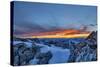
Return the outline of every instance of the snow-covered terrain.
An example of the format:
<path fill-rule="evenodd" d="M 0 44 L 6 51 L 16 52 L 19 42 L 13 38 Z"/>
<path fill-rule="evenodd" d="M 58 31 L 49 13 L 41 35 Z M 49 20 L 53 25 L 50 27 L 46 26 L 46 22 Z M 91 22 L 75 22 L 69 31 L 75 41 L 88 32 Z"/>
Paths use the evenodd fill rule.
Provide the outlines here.
<path fill-rule="evenodd" d="M 96 32 L 92 32 L 89 37 L 88 37 L 85 39 L 80 38 L 74 39 L 70 38 L 72 39 L 58 39 L 54 38 L 48 39 L 43 38 L 37 39 L 38 38 L 32 39 L 16 39 L 13 41 L 13 45 L 12 48 L 13 46 L 12 52 L 13 50 L 12 57 L 13 61 L 13 65 L 17 66 L 18 65 L 25 65 L 40 64 L 51 64 L 60 63 L 75 62 L 93 61 L 96 61 L 97 59 L 97 43 Z"/>
<path fill-rule="evenodd" d="M 52 54 L 52 57 L 49 61 L 49 63 L 63 63 L 67 62 L 70 55 L 70 50 L 68 49 L 64 49 L 60 47 L 57 47 L 52 44 L 51 45 L 51 46 L 46 45 L 37 43 L 35 43 L 35 45 L 41 47 L 40 49 L 40 53 L 47 53 L 49 50 Z M 15 41 L 14 40 L 14 44 L 17 45 L 20 43 L 25 43 L 27 47 L 32 47 L 32 43 L 27 42 Z M 35 58 L 29 62 L 32 64 L 36 64 L 39 60 Z"/>

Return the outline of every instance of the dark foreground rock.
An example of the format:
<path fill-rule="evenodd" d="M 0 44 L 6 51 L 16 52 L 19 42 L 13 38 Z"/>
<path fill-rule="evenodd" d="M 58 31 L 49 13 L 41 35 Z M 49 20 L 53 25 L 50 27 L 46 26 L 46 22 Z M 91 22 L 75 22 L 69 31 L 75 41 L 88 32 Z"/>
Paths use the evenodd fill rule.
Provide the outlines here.
<path fill-rule="evenodd" d="M 36 63 L 38 64 L 48 64 L 50 59 L 52 58 L 52 53 L 49 51 L 45 53 L 38 53 L 37 57 L 36 58 L 40 60 Z"/>
<path fill-rule="evenodd" d="M 13 54 L 14 58 L 14 65 L 26 65 L 30 63 L 28 62 L 32 59 L 33 59 L 39 48 L 37 50 L 34 46 L 30 47 L 27 47 L 25 43 L 19 43 L 18 45 L 14 45 L 13 48 L 14 53 L 13 51 L 14 56 Z"/>

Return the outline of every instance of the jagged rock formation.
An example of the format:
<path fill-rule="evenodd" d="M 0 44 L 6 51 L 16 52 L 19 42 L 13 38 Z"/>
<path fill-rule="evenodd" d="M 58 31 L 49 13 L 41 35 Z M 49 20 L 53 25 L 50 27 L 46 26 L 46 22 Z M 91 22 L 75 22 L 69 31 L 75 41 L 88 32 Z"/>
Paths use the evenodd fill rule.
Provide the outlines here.
<path fill-rule="evenodd" d="M 13 51 L 14 56 L 13 54 L 14 58 L 15 61 L 14 62 L 14 65 L 24 65 L 28 64 L 31 59 L 33 59 L 38 49 L 37 49 L 34 47 L 26 47 L 28 46 L 24 43 L 19 43 L 18 45 L 14 45 L 13 48 L 14 53 Z"/>
<path fill-rule="evenodd" d="M 36 55 L 36 58 L 40 60 L 36 63 L 38 64 L 48 64 L 50 59 L 51 59 L 52 55 L 53 54 L 49 51 L 45 53 L 38 53 L 38 55 Z"/>
<path fill-rule="evenodd" d="M 87 37 L 86 40 L 88 44 L 91 49 L 97 49 L 97 30 L 95 33 L 94 31 L 90 34 L 91 35 Z"/>
<path fill-rule="evenodd" d="M 85 40 L 85 41 L 80 43 L 77 47 L 76 50 L 75 48 L 72 54 L 75 54 L 74 56 L 75 58 L 74 57 L 74 62 L 88 61 L 96 61 L 97 59 L 97 32 L 95 32 L 93 31 Z M 74 55 L 72 55 L 72 56 L 73 56 Z"/>
<path fill-rule="evenodd" d="M 22 65 L 26 65 L 30 64 L 30 61 L 35 58 L 33 57 L 36 57 L 36 59 L 39 59 L 36 64 L 48 64 L 48 62 L 52 56 L 51 52 L 49 51 L 45 53 L 41 53 L 40 50 L 41 47 L 34 44 L 33 43 L 31 47 L 28 46 L 24 43 L 19 43 L 15 45 L 14 44 L 13 49 L 14 63 L 15 66 Z"/>

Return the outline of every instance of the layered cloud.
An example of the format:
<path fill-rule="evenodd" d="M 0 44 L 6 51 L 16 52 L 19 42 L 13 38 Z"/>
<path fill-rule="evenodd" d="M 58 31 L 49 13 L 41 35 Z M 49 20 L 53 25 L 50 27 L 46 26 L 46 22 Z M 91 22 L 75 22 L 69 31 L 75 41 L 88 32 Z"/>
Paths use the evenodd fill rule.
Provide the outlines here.
<path fill-rule="evenodd" d="M 96 6 L 87 6 L 75 5 L 71 5 L 55 4 L 48 4 L 38 3 L 22 2 L 14 2 L 14 31 L 13 31 L 15 36 L 26 36 L 35 35 L 36 33 L 49 32 L 63 30 L 68 29 L 66 30 L 71 29 L 72 29 L 84 31 L 93 31 L 97 29 L 97 24 L 96 26 L 97 18 L 97 10 Z"/>

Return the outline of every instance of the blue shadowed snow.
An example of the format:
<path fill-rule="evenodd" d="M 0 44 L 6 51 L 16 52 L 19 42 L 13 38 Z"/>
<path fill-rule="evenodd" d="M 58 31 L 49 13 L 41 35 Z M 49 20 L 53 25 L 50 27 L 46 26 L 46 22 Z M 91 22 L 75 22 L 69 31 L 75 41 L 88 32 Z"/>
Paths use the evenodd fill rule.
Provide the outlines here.
<path fill-rule="evenodd" d="M 42 46 L 41 51 L 41 53 L 45 53 L 49 51 L 53 54 L 53 56 L 50 60 L 49 63 L 63 63 L 67 62 L 70 55 L 70 50 L 69 49 L 65 49 L 51 45 L 53 46 L 50 47 L 46 45 L 41 44 L 37 44 L 35 45 Z M 33 60 L 33 62 L 34 62 L 34 61 Z"/>
<path fill-rule="evenodd" d="M 55 47 L 55 46 L 51 48 L 51 51 L 53 55 L 54 56 L 50 59 L 49 63 L 63 63 L 67 62 L 70 55 L 70 53 L 69 49 L 64 49 L 57 47 Z"/>

